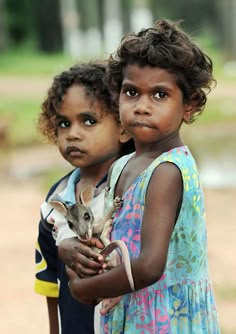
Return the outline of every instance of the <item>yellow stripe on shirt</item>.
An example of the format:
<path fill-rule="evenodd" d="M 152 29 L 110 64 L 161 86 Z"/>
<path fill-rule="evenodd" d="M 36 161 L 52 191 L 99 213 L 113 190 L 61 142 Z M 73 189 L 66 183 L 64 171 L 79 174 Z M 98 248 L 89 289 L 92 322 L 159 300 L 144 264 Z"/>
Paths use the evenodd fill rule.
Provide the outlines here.
<path fill-rule="evenodd" d="M 35 280 L 34 291 L 39 294 L 48 297 L 53 297 L 57 298 L 59 296 L 58 287 L 57 283 L 48 282 L 39 280 L 36 278 Z"/>

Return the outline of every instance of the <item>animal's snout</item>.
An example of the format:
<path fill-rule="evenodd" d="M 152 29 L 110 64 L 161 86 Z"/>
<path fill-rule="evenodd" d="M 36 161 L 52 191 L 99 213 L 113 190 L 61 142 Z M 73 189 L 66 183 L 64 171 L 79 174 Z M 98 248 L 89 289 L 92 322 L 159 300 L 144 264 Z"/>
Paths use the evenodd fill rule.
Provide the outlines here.
<path fill-rule="evenodd" d="M 86 232 L 86 233 L 78 235 L 79 239 L 82 241 L 86 241 L 90 240 L 92 236 L 88 233 L 90 232 Z"/>

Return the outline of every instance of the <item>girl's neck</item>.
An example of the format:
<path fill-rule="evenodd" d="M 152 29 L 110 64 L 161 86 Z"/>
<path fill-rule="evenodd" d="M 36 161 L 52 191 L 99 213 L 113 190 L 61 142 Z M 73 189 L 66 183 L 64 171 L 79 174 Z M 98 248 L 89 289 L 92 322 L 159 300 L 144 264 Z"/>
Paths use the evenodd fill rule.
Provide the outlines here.
<path fill-rule="evenodd" d="M 159 143 L 142 144 L 135 142 L 136 153 L 136 157 L 140 156 L 142 155 L 147 157 L 147 159 L 154 159 L 156 158 L 165 152 L 171 151 L 170 150 L 184 145 L 182 141 L 178 135 L 178 137 L 170 138 L 157 142 Z"/>

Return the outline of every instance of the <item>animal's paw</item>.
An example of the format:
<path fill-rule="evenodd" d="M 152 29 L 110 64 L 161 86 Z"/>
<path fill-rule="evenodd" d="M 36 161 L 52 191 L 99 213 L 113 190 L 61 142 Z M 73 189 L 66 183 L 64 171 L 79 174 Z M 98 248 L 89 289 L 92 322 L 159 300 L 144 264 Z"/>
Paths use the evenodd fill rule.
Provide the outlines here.
<path fill-rule="evenodd" d="M 116 210 L 120 209 L 122 207 L 123 201 L 118 195 L 117 197 L 115 197 L 114 201 L 114 205 Z"/>
<path fill-rule="evenodd" d="M 116 297 L 107 299 L 103 299 L 102 304 L 100 311 L 101 315 L 105 315 L 106 314 L 114 308 L 120 301 L 122 297 L 120 296 L 118 297 Z"/>

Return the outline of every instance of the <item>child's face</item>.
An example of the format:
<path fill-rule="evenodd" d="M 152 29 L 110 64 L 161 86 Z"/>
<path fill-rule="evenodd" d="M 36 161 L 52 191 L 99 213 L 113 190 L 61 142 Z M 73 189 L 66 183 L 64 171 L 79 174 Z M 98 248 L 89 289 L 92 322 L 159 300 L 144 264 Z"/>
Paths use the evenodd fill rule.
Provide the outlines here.
<path fill-rule="evenodd" d="M 57 143 L 62 156 L 75 167 L 85 168 L 94 167 L 100 168 L 102 164 L 109 165 L 118 157 L 120 146 L 120 142 L 121 126 L 118 125 L 113 115 L 103 112 L 101 104 L 95 101 L 92 105 L 90 97 L 85 95 L 85 90 L 83 86 L 73 85 L 68 90 L 63 99 L 60 110 L 60 114 L 58 118 L 58 139 Z"/>
<path fill-rule="evenodd" d="M 166 143 L 179 137 L 179 129 L 183 119 L 188 120 L 192 107 L 184 103 L 182 92 L 176 84 L 175 76 L 163 69 L 148 66 L 140 67 L 137 65 L 128 65 L 125 70 L 124 77 L 122 84 L 120 95 L 120 115 L 121 121 L 126 131 L 134 137 L 136 143 L 147 144 L 155 144 Z"/>

